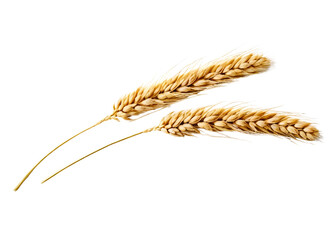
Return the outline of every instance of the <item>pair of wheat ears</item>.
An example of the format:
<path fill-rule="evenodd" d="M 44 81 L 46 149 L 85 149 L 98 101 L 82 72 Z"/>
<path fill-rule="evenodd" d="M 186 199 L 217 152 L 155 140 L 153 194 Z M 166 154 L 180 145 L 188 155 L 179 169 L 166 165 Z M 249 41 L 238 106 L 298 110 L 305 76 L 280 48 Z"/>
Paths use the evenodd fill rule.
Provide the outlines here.
<path fill-rule="evenodd" d="M 26 175 L 14 190 L 17 191 L 23 183 L 41 162 L 57 149 L 74 138 L 108 120 L 117 120 L 121 119 L 129 120 L 133 117 L 144 113 L 150 111 L 164 108 L 176 102 L 189 97 L 207 89 L 212 88 L 224 83 L 228 83 L 238 78 L 265 71 L 270 67 L 271 61 L 267 58 L 259 54 L 250 53 L 248 54 L 241 54 L 213 61 L 201 67 L 182 73 L 176 75 L 159 83 L 146 87 L 141 87 L 119 99 L 117 103 L 113 106 L 113 112 L 99 122 L 75 135 L 62 143 L 52 150 L 35 165 Z M 141 134 L 153 131 L 161 131 L 176 136 L 188 136 L 200 133 L 203 130 L 215 132 L 226 131 L 237 131 L 247 133 L 261 133 L 272 134 L 297 139 L 312 141 L 319 139 L 319 132 L 311 123 L 303 121 L 284 113 L 274 112 L 267 110 L 241 108 L 237 107 L 217 108 L 207 106 L 192 110 L 185 110 L 176 112 L 172 112 L 165 116 L 157 126 L 143 131 L 109 144 L 85 156 L 62 169 L 43 181 L 43 183 L 69 167 L 89 156 L 107 147 L 119 142 Z"/>

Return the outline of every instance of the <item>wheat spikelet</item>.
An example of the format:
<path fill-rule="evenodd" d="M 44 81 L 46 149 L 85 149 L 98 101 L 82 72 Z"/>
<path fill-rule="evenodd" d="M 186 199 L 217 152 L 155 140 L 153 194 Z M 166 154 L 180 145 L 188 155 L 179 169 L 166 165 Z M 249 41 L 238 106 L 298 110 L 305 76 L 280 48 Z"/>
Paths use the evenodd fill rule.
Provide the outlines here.
<path fill-rule="evenodd" d="M 220 84 L 229 82 L 236 78 L 245 76 L 264 71 L 270 66 L 271 61 L 262 55 L 250 53 L 251 54 L 242 54 L 225 59 L 217 60 L 210 63 L 203 67 L 189 71 L 185 73 L 177 75 L 162 82 L 146 87 L 140 87 L 135 91 L 126 95 L 118 100 L 113 107 L 113 112 L 109 115 L 94 125 L 73 136 L 62 143 L 52 150 L 39 161 L 26 175 L 17 186 L 14 190 L 17 191 L 23 183 L 41 162 L 57 149 L 74 138 L 100 124 L 111 119 L 117 120 L 121 118 L 128 120 L 132 117 L 153 110 L 159 109 L 198 93 L 206 89 L 212 88 Z"/>
<path fill-rule="evenodd" d="M 158 126 L 146 130 L 109 144 L 83 157 L 60 170 L 43 181 L 42 184 L 66 169 L 91 155 L 112 145 L 138 135 L 153 131 L 159 131 L 180 137 L 189 136 L 200 133 L 204 130 L 215 132 L 228 131 L 237 131 L 245 133 L 270 134 L 297 139 L 301 139 L 309 141 L 313 141 L 318 139 L 320 135 L 318 130 L 310 123 L 288 115 L 283 113 L 272 112 L 268 110 L 257 110 L 242 108 L 236 108 L 232 107 L 228 108 L 220 108 L 205 107 L 192 110 L 185 110 L 177 112 L 172 112 L 163 118 Z"/>

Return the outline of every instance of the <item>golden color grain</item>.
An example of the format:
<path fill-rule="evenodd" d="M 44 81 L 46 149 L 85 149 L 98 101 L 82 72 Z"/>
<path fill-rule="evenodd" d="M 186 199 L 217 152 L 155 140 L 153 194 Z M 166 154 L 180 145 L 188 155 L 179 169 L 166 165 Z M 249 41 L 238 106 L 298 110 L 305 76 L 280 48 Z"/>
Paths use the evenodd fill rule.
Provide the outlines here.
<path fill-rule="evenodd" d="M 113 107 L 113 112 L 109 115 L 94 125 L 84 130 L 68 139 L 53 149 L 38 162 L 26 175 L 17 186 L 14 190 L 17 191 L 23 183 L 41 162 L 56 150 L 66 143 L 83 133 L 104 122 L 112 119 L 117 120 L 121 118 L 128 120 L 132 117 L 150 111 L 166 107 L 173 103 L 189 97 L 207 89 L 215 87 L 223 83 L 227 83 L 237 78 L 265 71 L 269 67 L 271 63 L 269 59 L 259 54 L 249 53 L 251 54 L 242 54 L 232 57 L 213 61 L 202 67 L 180 74 L 156 84 L 146 87 L 140 87 L 135 91 L 126 95 L 118 100 Z"/>

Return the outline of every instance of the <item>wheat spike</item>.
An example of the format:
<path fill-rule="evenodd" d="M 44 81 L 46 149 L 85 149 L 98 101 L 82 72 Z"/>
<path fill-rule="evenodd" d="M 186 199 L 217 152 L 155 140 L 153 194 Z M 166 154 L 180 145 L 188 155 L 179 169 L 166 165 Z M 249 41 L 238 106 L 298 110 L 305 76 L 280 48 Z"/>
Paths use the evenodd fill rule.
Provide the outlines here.
<path fill-rule="evenodd" d="M 69 141 L 92 128 L 104 122 L 112 119 L 117 120 L 120 118 L 127 120 L 134 116 L 142 114 L 148 111 L 159 109 L 198 93 L 206 89 L 212 88 L 220 84 L 229 82 L 236 78 L 258 73 L 268 69 L 271 63 L 269 59 L 259 54 L 249 53 L 251 54 L 241 54 L 236 56 L 218 60 L 211 62 L 205 66 L 180 74 L 156 84 L 146 87 L 140 87 L 135 91 L 126 95 L 118 100 L 113 107 L 113 112 L 109 115 L 94 125 L 84 130 L 65 141 L 52 150 L 39 161 L 26 175 L 17 186 L 14 190 L 17 191 L 23 183 L 41 162 L 56 150 Z"/>
<path fill-rule="evenodd" d="M 220 84 L 229 82 L 236 78 L 245 76 L 264 71 L 270 66 L 270 60 L 261 55 L 251 53 L 246 55 L 240 55 L 227 59 L 214 61 L 201 68 L 189 71 L 189 72 L 177 75 L 160 83 L 146 87 L 140 87 L 135 91 L 122 97 L 113 107 L 114 111 L 109 117 L 112 118 L 122 118 L 128 120 L 132 117 L 143 113 L 147 111 L 153 110 L 164 107 L 170 104 L 181 100 L 198 93 L 206 89 L 212 88 Z"/>
<path fill-rule="evenodd" d="M 224 131 L 237 131 L 247 133 L 263 133 L 283 136 L 296 139 L 301 139 L 309 141 L 317 140 L 319 137 L 319 132 L 312 124 L 287 115 L 286 114 L 273 112 L 266 110 L 257 110 L 242 108 L 222 108 L 212 109 L 210 106 L 193 110 L 187 110 L 176 112 L 172 112 L 162 119 L 157 129 L 163 132 L 178 136 L 188 136 L 196 133 L 200 133 L 200 130 L 206 130 L 215 132 Z"/>
<path fill-rule="evenodd" d="M 60 170 L 43 181 L 42 184 L 69 167 L 91 155 L 107 147 L 135 136 L 148 132 L 155 131 L 155 130 L 170 134 L 177 137 L 191 136 L 195 134 L 199 134 L 203 130 L 215 132 L 228 131 L 237 131 L 245 133 L 270 134 L 296 139 L 311 141 L 317 140 L 320 136 L 319 132 L 312 124 L 290 116 L 283 113 L 272 112 L 268 110 L 257 110 L 242 108 L 220 108 L 205 107 L 192 110 L 185 110 L 177 112 L 172 112 L 163 118 L 158 126 L 143 131 L 109 144 L 83 157 Z"/>

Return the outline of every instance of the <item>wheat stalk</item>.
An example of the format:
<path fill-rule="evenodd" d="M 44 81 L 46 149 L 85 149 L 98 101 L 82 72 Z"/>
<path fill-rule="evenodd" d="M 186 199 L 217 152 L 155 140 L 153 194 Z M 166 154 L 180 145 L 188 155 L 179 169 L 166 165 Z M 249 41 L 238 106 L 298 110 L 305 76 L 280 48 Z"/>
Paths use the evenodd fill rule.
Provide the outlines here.
<path fill-rule="evenodd" d="M 288 115 L 283 113 L 272 112 L 268 110 L 260 110 L 230 107 L 231 108 L 220 108 L 205 107 L 192 110 L 185 110 L 177 112 L 173 112 L 164 117 L 158 126 L 146 130 L 109 144 L 83 157 L 60 170 L 43 181 L 42 184 L 69 167 L 91 155 L 114 144 L 144 133 L 155 131 L 159 131 L 180 137 L 189 136 L 200 133 L 204 130 L 215 132 L 228 131 L 237 131 L 245 133 L 270 134 L 296 139 L 300 139 L 309 141 L 313 141 L 318 139 L 320 135 L 318 130 L 310 123 Z"/>
<path fill-rule="evenodd" d="M 251 53 L 249 54 L 242 54 L 232 57 L 213 61 L 202 67 L 180 74 L 156 84 L 146 87 L 140 87 L 135 91 L 126 95 L 118 100 L 113 107 L 113 112 L 102 120 L 90 127 L 73 136 L 62 143 L 52 150 L 39 161 L 26 175 L 14 190 L 17 191 L 23 183 L 41 162 L 56 150 L 69 141 L 92 128 L 104 122 L 112 119 L 117 120 L 121 118 L 128 120 L 132 117 L 153 110 L 159 109 L 198 93 L 206 89 L 212 88 L 220 84 L 229 82 L 236 78 L 245 76 L 264 71 L 270 66 L 270 60 L 263 56 L 258 54 Z"/>

